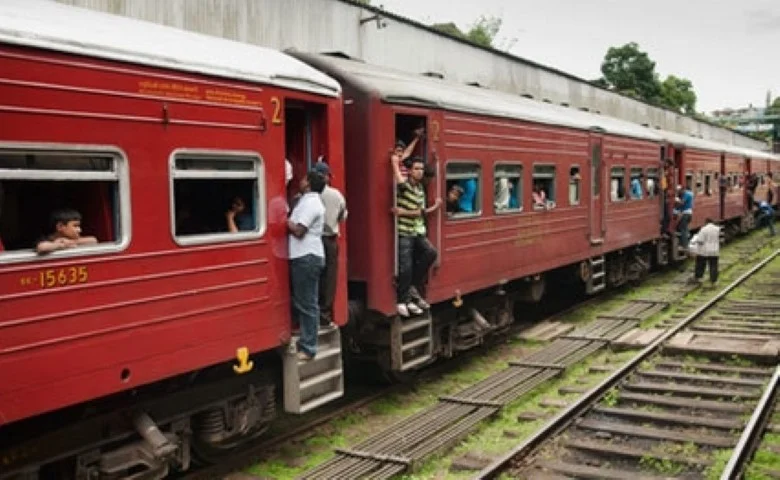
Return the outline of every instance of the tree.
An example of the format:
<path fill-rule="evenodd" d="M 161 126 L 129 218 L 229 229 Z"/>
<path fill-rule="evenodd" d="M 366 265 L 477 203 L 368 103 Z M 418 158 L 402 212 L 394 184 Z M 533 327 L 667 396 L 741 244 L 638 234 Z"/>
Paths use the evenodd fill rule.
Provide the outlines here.
<path fill-rule="evenodd" d="M 364 5 L 371 5 L 371 0 L 352 0 L 355 1 L 357 3 Z"/>
<path fill-rule="evenodd" d="M 670 75 L 660 84 L 660 105 L 675 111 L 691 115 L 695 113 L 695 106 L 697 98 L 690 80 Z"/>
<path fill-rule="evenodd" d="M 455 23 L 451 22 L 447 23 L 434 24 L 430 27 L 445 34 L 463 39 L 467 39 L 466 35 L 457 27 Z"/>
<path fill-rule="evenodd" d="M 621 93 L 636 97 L 651 103 L 657 103 L 660 95 L 661 88 L 655 70 L 656 63 L 650 59 L 646 52 L 641 51 L 636 43 L 632 42 L 619 47 L 610 47 L 604 58 L 601 68 L 604 80 L 609 84 L 611 88 Z"/>
<path fill-rule="evenodd" d="M 493 43 L 502 25 L 502 19 L 498 17 L 481 15 L 471 26 L 469 30 L 466 34 L 466 38 L 475 44 L 490 48 L 494 47 Z"/>
<path fill-rule="evenodd" d="M 508 50 L 514 45 L 517 39 L 511 39 L 501 44 L 496 45 L 496 39 L 497 35 L 500 30 L 503 20 L 499 17 L 482 15 L 473 23 L 469 26 L 469 30 L 464 32 L 457 27 L 453 22 L 433 24 L 432 28 L 448 35 L 468 41 L 474 44 L 489 48 Z"/>
<path fill-rule="evenodd" d="M 780 115 L 780 97 L 777 97 L 768 108 L 766 114 L 771 115 Z"/>

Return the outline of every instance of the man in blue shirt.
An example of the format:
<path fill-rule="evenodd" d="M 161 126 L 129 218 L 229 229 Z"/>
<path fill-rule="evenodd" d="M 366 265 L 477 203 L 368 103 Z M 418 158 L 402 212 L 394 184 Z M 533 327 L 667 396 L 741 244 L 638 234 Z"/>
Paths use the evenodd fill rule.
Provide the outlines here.
<path fill-rule="evenodd" d="M 757 206 L 758 214 L 757 221 L 757 225 L 760 226 L 766 221 L 768 227 L 770 236 L 775 236 L 776 233 L 774 223 L 775 217 L 775 213 L 773 208 L 770 204 L 765 201 L 760 201 Z"/>
<path fill-rule="evenodd" d="M 692 191 L 687 187 L 683 189 L 682 185 L 677 185 L 677 197 L 675 203 L 676 206 L 674 212 L 675 215 L 679 215 L 679 219 L 677 227 L 677 231 L 680 232 L 680 246 L 686 249 L 688 248 L 690 234 L 689 225 L 692 218 L 693 211 L 694 197 Z"/>
<path fill-rule="evenodd" d="M 631 198 L 636 199 L 643 199 L 642 182 L 644 176 L 641 172 L 637 177 L 634 177 L 631 181 Z"/>

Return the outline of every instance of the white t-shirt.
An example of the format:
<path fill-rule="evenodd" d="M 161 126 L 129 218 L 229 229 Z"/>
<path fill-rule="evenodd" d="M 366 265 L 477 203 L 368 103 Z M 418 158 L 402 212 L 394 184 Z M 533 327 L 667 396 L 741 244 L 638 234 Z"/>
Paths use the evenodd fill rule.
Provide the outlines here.
<path fill-rule="evenodd" d="M 325 217 L 324 234 L 331 236 L 339 234 L 339 222 L 346 220 L 347 215 L 346 203 L 341 191 L 326 185 L 321 195 L 321 199 L 325 207 Z"/>
<path fill-rule="evenodd" d="M 696 252 L 698 255 L 711 257 L 714 256 L 719 256 L 720 238 L 720 226 L 710 223 L 702 227 L 696 236 L 697 247 Z"/>
<path fill-rule="evenodd" d="M 320 195 L 314 192 L 309 192 L 302 196 L 293 210 L 290 219 L 293 223 L 305 226 L 307 230 L 303 237 L 297 238 L 291 234 L 289 236 L 289 255 L 291 259 L 302 257 L 310 254 L 324 258 L 324 250 L 321 238 L 324 224 L 325 208 L 320 198 Z"/>

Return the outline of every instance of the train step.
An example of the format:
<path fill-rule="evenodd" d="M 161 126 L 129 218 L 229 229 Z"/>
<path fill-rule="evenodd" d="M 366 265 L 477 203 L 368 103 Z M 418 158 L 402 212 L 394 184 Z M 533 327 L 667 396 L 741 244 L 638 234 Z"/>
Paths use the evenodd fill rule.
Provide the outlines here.
<path fill-rule="evenodd" d="M 391 369 L 400 372 L 414 369 L 433 359 L 433 347 L 432 316 L 428 310 L 422 314 L 413 317 L 405 318 L 399 316 L 394 318 L 391 325 Z"/>
<path fill-rule="evenodd" d="M 599 256 L 597 257 L 593 257 L 588 260 L 591 274 L 590 277 L 586 283 L 586 294 L 594 294 L 606 289 L 606 262 L 604 256 Z"/>
<path fill-rule="evenodd" d="M 293 336 L 291 340 L 291 348 L 284 353 L 283 364 L 284 388 L 284 406 L 286 413 L 303 414 L 344 395 L 344 377 L 342 360 L 341 336 L 338 327 L 332 325 L 327 327 L 320 327 L 318 334 L 318 343 L 317 354 L 313 359 L 306 361 L 298 359 L 295 346 L 300 336 Z"/>

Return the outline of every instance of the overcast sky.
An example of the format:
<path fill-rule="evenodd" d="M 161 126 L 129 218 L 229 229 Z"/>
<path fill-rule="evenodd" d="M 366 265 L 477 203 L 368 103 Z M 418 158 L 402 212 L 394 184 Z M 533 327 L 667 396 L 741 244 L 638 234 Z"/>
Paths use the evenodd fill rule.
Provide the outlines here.
<path fill-rule="evenodd" d="M 425 23 L 455 22 L 463 31 L 482 14 L 500 16 L 504 21 L 498 37 L 499 43 L 517 39 L 510 53 L 589 79 L 600 77 L 600 64 L 608 48 L 634 41 L 656 62 L 656 70 L 662 77 L 671 74 L 691 79 L 698 97 L 697 110 L 708 112 L 725 107 L 764 106 L 767 90 L 771 90 L 773 98 L 780 95 L 780 0 L 467 0 L 372 0 L 373 5 L 384 5 L 385 9 Z"/>

